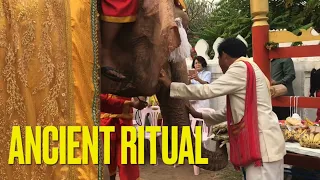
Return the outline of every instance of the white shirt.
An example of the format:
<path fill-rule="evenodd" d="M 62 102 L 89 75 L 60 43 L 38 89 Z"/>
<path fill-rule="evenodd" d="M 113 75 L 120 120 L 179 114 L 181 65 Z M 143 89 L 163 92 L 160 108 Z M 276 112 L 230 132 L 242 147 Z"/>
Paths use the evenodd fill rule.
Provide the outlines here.
<path fill-rule="evenodd" d="M 210 100 L 208 99 L 204 100 L 190 101 L 190 102 L 194 109 L 205 108 L 209 108 L 210 106 Z M 203 70 L 199 72 L 198 73 L 198 77 L 202 80 L 206 82 L 211 83 L 212 75 L 213 74 L 209 71 L 205 71 Z M 191 79 L 191 84 L 199 84 L 201 83 L 193 79 Z"/>
<path fill-rule="evenodd" d="M 203 70 L 199 72 L 198 71 L 198 76 L 200 79 L 209 83 L 211 83 L 212 75 L 213 74 L 209 71 L 205 71 Z M 200 84 L 199 82 L 193 79 L 191 79 L 191 84 Z"/>

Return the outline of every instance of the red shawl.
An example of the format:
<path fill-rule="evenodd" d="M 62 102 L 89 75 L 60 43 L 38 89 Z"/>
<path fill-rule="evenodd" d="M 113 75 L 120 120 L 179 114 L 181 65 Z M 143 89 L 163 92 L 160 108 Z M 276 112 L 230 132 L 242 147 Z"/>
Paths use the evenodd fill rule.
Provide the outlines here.
<path fill-rule="evenodd" d="M 227 96 L 227 114 L 228 130 L 230 145 L 230 160 L 233 165 L 238 171 L 241 167 L 245 167 L 253 163 L 257 166 L 262 166 L 262 161 L 260 149 L 259 135 L 258 124 L 257 101 L 256 86 L 256 78 L 254 70 L 251 64 L 248 62 L 243 61 L 247 67 L 247 80 L 244 115 L 240 122 L 236 124 L 232 124 L 234 123 L 231 109 L 229 96 Z"/>

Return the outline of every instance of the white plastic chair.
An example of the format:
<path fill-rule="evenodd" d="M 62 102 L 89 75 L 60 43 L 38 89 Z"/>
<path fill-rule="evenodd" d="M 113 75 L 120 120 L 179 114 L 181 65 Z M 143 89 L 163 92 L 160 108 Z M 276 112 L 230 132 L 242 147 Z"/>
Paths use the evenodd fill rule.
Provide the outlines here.
<path fill-rule="evenodd" d="M 145 124 L 145 122 L 147 114 L 151 112 L 151 109 L 149 108 L 145 108 L 141 110 L 134 109 L 133 112 L 133 125 L 137 128 L 139 126 L 144 126 Z M 137 121 L 141 121 L 141 124 L 138 124 Z"/>
<path fill-rule="evenodd" d="M 148 114 L 149 114 L 150 119 L 148 119 L 150 122 L 150 126 L 158 126 L 158 118 L 161 112 L 159 106 L 150 106 L 152 107 L 148 107 L 140 111 L 136 111 L 141 118 L 141 126 L 145 126 L 145 123 L 147 119 Z M 159 131 L 156 135 L 157 140 L 159 137 L 160 141 L 159 143 L 160 145 L 160 149 L 162 149 L 162 133 L 160 132 Z M 145 132 L 145 134 L 144 138 L 148 140 L 150 143 L 150 134 L 149 132 Z M 138 126 L 140 126 L 136 123 L 134 124 L 136 124 L 137 132 L 138 134 Z M 134 116 L 134 121 L 135 123 L 137 121 Z M 163 121 L 162 120 L 161 126 L 163 125 Z M 158 165 L 158 160 L 157 163 L 156 165 Z"/>
<path fill-rule="evenodd" d="M 191 124 L 191 128 L 194 135 L 195 137 L 195 129 L 197 121 L 202 123 L 202 141 L 203 143 L 207 141 L 211 134 L 211 126 L 207 126 L 203 119 L 195 118 L 190 115 Z M 211 113 L 215 112 L 215 110 L 210 108 L 200 108 L 196 110 L 199 112 L 204 112 Z M 200 169 L 199 167 L 194 165 L 193 167 L 194 169 L 194 175 L 199 175 L 200 171 Z"/>
<path fill-rule="evenodd" d="M 158 119 L 161 113 L 160 108 L 159 106 L 153 106 L 151 107 L 150 118 L 150 122 L 151 120 L 150 125 L 153 126 L 158 126 Z M 156 136 L 157 140 L 159 138 L 160 151 L 162 154 L 162 134 L 161 132 L 157 132 Z M 145 135 L 145 139 L 148 139 L 150 143 L 150 133 L 146 132 Z M 163 119 L 160 126 L 162 127 L 163 123 Z M 158 161 L 157 159 L 156 165 L 158 165 Z"/>

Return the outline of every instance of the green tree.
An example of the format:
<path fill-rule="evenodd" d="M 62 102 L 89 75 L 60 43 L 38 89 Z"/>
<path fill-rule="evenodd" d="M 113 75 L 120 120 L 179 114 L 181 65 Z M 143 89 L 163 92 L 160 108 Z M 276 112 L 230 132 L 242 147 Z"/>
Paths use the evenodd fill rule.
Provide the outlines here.
<path fill-rule="evenodd" d="M 195 42 L 199 39 L 205 39 L 210 45 L 219 37 L 235 37 L 239 34 L 245 38 L 248 43 L 249 47 L 248 53 L 251 55 L 251 30 L 252 20 L 250 12 L 250 0 L 221 0 L 215 7 L 211 14 L 207 14 L 207 23 L 196 29 L 191 29 L 194 36 L 191 42 Z M 320 0 L 269 0 L 269 15 L 268 13 L 270 29 L 286 29 L 295 33 L 298 34 L 300 29 L 306 29 L 312 26 L 317 30 L 320 30 Z M 196 24 L 192 24 L 197 22 L 191 22 L 190 26 L 197 26 Z"/>
<path fill-rule="evenodd" d="M 193 33 L 196 32 L 201 32 L 204 26 L 208 25 L 209 21 L 210 15 L 214 10 L 215 7 L 213 3 L 209 1 L 201 1 L 189 0 L 185 0 L 185 2 L 187 5 L 187 11 L 189 18 L 189 26 L 187 31 L 191 44 L 195 44 L 198 37 Z"/>

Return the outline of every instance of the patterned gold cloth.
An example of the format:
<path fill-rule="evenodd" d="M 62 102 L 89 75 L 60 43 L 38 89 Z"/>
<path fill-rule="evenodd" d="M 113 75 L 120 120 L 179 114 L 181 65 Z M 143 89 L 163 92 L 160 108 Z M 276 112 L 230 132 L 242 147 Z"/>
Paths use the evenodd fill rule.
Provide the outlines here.
<path fill-rule="evenodd" d="M 1 179 L 19 180 L 26 179 L 97 179 L 98 173 L 97 165 L 92 164 L 79 166 L 57 165 L 52 166 L 42 165 L 7 165 L 11 131 L 11 127 L 15 125 L 24 126 L 29 125 L 33 126 L 81 125 L 93 126 L 95 119 L 99 119 L 98 105 L 96 102 L 100 95 L 95 92 L 98 80 L 94 74 L 97 74 L 94 56 L 91 26 L 91 0 L 0 0 L 0 130 L 1 134 L 0 143 L 0 171 Z M 76 149 L 75 155 L 81 157 L 81 151 Z M 76 136 L 76 140 L 81 140 L 81 136 Z M 58 145 L 52 142 L 53 147 Z"/>

